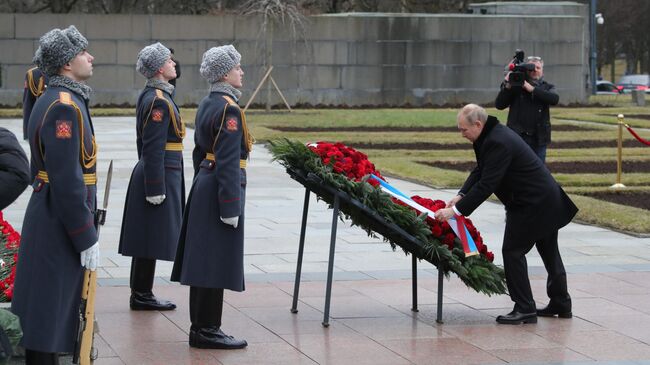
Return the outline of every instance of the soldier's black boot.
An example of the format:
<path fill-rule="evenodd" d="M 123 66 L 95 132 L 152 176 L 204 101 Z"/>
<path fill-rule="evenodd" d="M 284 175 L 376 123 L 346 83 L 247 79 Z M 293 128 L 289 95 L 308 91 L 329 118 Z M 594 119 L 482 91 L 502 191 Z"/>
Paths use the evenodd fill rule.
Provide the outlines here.
<path fill-rule="evenodd" d="M 59 357 L 57 353 L 53 353 L 43 352 L 25 349 L 25 365 L 59 365 Z"/>
<path fill-rule="evenodd" d="M 239 340 L 226 334 L 220 329 L 223 305 L 223 289 L 206 288 L 190 287 L 190 313 L 191 325 L 189 337 L 189 344 L 191 347 L 207 349 L 240 349 L 247 346 L 246 340 Z"/>
<path fill-rule="evenodd" d="M 170 301 L 159 299 L 152 293 L 153 284 L 156 260 L 151 259 L 133 258 L 131 269 L 131 287 L 130 308 L 133 310 L 155 310 L 162 311 L 175 309 L 176 305 Z"/>

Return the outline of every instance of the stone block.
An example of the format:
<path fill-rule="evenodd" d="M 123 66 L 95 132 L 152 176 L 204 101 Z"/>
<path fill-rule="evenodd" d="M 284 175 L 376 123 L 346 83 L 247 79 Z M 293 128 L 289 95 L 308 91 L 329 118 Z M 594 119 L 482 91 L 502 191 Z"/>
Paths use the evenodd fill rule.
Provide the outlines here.
<path fill-rule="evenodd" d="M 22 39 L 24 40 L 6 39 L 0 39 L 0 64 L 23 64 L 27 65 L 31 64 L 36 49 L 35 44 L 32 40 Z"/>
<path fill-rule="evenodd" d="M 95 90 L 117 91 L 125 89 L 131 89 L 134 84 L 134 74 L 133 67 L 129 66 L 111 65 L 98 65 L 94 67 L 93 76 L 86 82 Z M 143 79 L 143 85 L 144 83 L 144 77 Z"/>
<path fill-rule="evenodd" d="M 343 89 L 343 99 L 339 101 L 336 105 L 345 106 L 352 106 L 356 107 L 373 106 L 382 105 L 384 101 L 382 93 L 380 89 Z"/>
<path fill-rule="evenodd" d="M 265 62 L 265 45 L 266 44 L 254 41 L 245 40 L 243 41 L 238 41 L 235 46 L 242 56 L 242 63 L 245 65 L 263 65 Z M 213 43 L 204 48 L 206 50 L 214 46 L 222 45 L 220 44 Z M 201 58 L 203 53 L 201 52 Z"/>
<path fill-rule="evenodd" d="M 588 63 L 588 55 L 583 47 L 582 42 L 536 42 L 534 45 L 534 49 L 535 55 L 541 56 L 543 58 L 545 65 L 572 65 Z M 527 55 L 533 55 L 531 52 Z"/>
<path fill-rule="evenodd" d="M 271 75 L 277 84 L 281 91 L 298 88 L 299 83 L 298 80 L 299 79 L 297 67 L 293 66 L 275 66 L 272 71 Z"/>
<path fill-rule="evenodd" d="M 123 39 L 150 39 L 151 37 L 149 22 L 151 18 L 144 16 L 134 16 L 123 14 L 116 15 L 110 14 L 89 14 L 85 15 L 87 26 L 87 31 L 84 35 L 89 39 L 97 40 L 108 39 L 114 40 Z M 134 25 L 141 22 L 145 22 L 146 24 L 134 28 Z"/>
<path fill-rule="evenodd" d="M 237 15 L 233 17 L 233 32 L 234 32 L 230 38 L 241 40 L 251 40 L 263 42 L 266 40 L 267 34 L 262 27 L 263 21 L 261 17 L 257 16 L 247 16 Z M 219 39 L 228 39 L 228 37 L 222 37 L 219 35 Z M 277 34 L 281 36 L 281 31 Z"/>
<path fill-rule="evenodd" d="M 151 20 L 152 38 L 156 39 L 179 40 L 192 40 L 227 39 L 234 39 L 235 35 L 234 16 L 229 15 L 209 16 L 187 15 L 155 15 Z"/>
<path fill-rule="evenodd" d="M 181 64 L 181 76 L 176 82 L 177 94 L 187 92 L 194 89 L 207 89 L 208 85 L 206 80 L 202 78 L 199 72 L 200 65 L 196 64 Z"/>
<path fill-rule="evenodd" d="M 334 89 L 341 88 L 342 83 L 341 80 L 341 68 L 337 66 L 298 66 L 299 82 L 299 89 Z"/>
<path fill-rule="evenodd" d="M 203 53 L 208 49 L 204 47 L 205 42 L 201 41 L 184 41 L 174 40 L 166 41 L 161 42 L 166 46 L 174 49 L 174 59 L 178 60 L 181 66 L 182 73 L 185 65 L 189 65 L 192 64 L 197 65 L 201 63 Z"/>
<path fill-rule="evenodd" d="M 348 60 L 351 65 L 380 65 L 382 62 L 382 52 L 375 41 L 363 42 L 365 41 L 349 42 L 348 45 Z"/>
<path fill-rule="evenodd" d="M 406 57 L 405 63 L 412 65 L 428 65 L 447 64 L 470 63 L 478 65 L 489 63 L 489 56 L 490 42 L 460 42 L 437 40 L 430 40 L 428 41 L 422 41 L 412 42 L 407 44 Z"/>
<path fill-rule="evenodd" d="M 518 41 L 519 39 L 520 26 L 519 17 L 503 16 L 483 17 L 485 16 L 475 16 L 471 18 L 472 41 Z"/>
<path fill-rule="evenodd" d="M 297 56 L 297 50 L 293 42 L 287 41 L 274 41 L 272 44 L 272 65 L 292 65 L 295 63 Z"/>
<path fill-rule="evenodd" d="M 419 27 L 419 17 L 415 16 L 411 17 L 401 16 L 386 16 L 388 17 L 374 18 L 373 24 L 378 30 L 378 40 L 413 40 L 413 34 L 417 34 Z"/>
<path fill-rule="evenodd" d="M 468 41 L 473 40 L 473 29 L 470 21 L 471 17 L 467 16 L 443 16 L 437 21 L 438 29 L 438 38 L 430 38 L 433 39 L 439 39 L 453 41 Z"/>
<path fill-rule="evenodd" d="M 524 51 L 526 56 L 541 56 L 544 60 L 545 58 L 544 54 L 538 53 L 536 47 L 535 48 L 536 43 L 531 41 L 511 41 L 507 42 L 490 42 L 490 51 L 489 56 L 490 64 L 505 67 L 514 57 L 516 50 L 520 49 Z"/>
<path fill-rule="evenodd" d="M 586 88 L 586 76 L 588 73 L 588 68 L 581 65 L 567 66 L 568 65 L 558 66 L 551 64 L 545 64 L 544 71 L 544 77 L 546 81 L 554 85 L 558 90 L 563 89 L 574 89 L 578 90 Z M 563 95 L 560 94 L 560 102 L 563 102 Z"/>
<path fill-rule="evenodd" d="M 15 38 L 20 39 L 29 38 L 34 39 L 38 39 L 47 32 L 54 28 L 66 28 L 70 25 L 74 25 L 82 34 L 86 35 L 86 16 L 78 14 L 49 14 L 44 13 L 40 14 L 14 14 L 15 24 Z"/>
<path fill-rule="evenodd" d="M 397 66 L 382 66 L 381 69 L 382 74 L 381 78 L 382 82 L 382 90 L 386 91 L 389 90 L 399 90 L 403 93 L 405 86 L 405 77 L 407 72 L 407 68 L 403 65 Z"/>
<path fill-rule="evenodd" d="M 24 83 L 25 79 L 26 71 L 33 66 L 29 65 L 22 65 L 3 65 L 2 72 L 2 85 L 1 85 L 3 89 L 18 89 L 22 92 L 24 88 Z"/>
<path fill-rule="evenodd" d="M 322 41 L 313 44 L 313 58 L 312 63 L 316 65 L 326 65 L 337 64 L 337 44 L 341 42 L 333 41 Z M 305 64 L 306 62 L 309 60 L 305 60 Z"/>
<path fill-rule="evenodd" d="M 22 105 L 22 101 L 23 91 L 22 86 L 20 90 L 14 89 L 10 89 L 8 90 L 4 89 L 0 89 L 0 106 L 5 107 L 17 107 Z"/>
<path fill-rule="evenodd" d="M 117 64 L 117 41 L 113 40 L 96 40 L 89 44 L 89 48 L 88 52 L 95 57 L 93 64 L 95 65 Z M 135 60 L 133 64 L 135 65 Z"/>
<path fill-rule="evenodd" d="M 14 14 L 0 14 L 0 39 L 10 39 L 15 37 L 15 18 Z"/>
<path fill-rule="evenodd" d="M 152 43 L 150 40 L 140 40 L 136 41 L 128 40 L 119 40 L 116 45 L 117 55 L 117 65 L 130 65 L 135 66 L 139 52 L 146 46 Z"/>
<path fill-rule="evenodd" d="M 343 89 L 373 89 L 379 90 L 382 85 L 382 70 L 380 66 L 344 66 L 342 70 L 342 85 Z"/>
<path fill-rule="evenodd" d="M 519 41 L 529 41 L 534 42 L 541 41 L 545 40 L 549 32 L 549 19 L 544 17 L 526 17 L 518 20 L 520 23 L 519 27 L 520 31 Z"/>
<path fill-rule="evenodd" d="M 307 26 L 305 35 L 307 39 L 316 40 L 342 40 L 340 41 L 362 39 L 360 34 L 356 33 L 356 31 L 363 31 L 361 22 L 355 22 L 354 29 L 349 29 L 349 18 L 347 17 L 328 15 L 318 15 L 310 17 L 310 22 Z"/>
<path fill-rule="evenodd" d="M 558 41 L 570 41 L 581 42 L 589 37 L 588 34 L 588 23 L 584 18 L 576 16 L 569 16 L 563 17 L 560 16 L 556 17 L 548 18 L 549 26 L 549 33 L 542 39 L 549 42 Z"/>

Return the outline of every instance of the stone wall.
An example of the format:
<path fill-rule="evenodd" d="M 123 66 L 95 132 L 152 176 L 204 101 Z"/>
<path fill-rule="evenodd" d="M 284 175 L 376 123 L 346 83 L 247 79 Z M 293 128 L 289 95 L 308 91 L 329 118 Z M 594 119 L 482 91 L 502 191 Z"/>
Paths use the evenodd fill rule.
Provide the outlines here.
<path fill-rule="evenodd" d="M 457 104 L 469 102 L 492 103 L 503 76 L 503 67 L 511 58 L 516 48 L 524 49 L 527 55 L 538 55 L 544 57 L 546 79 L 557 86 L 563 104 L 583 101 L 586 97 L 586 78 L 588 74 L 587 29 L 584 16 L 574 15 L 389 14 L 347 13 L 347 14 L 311 16 L 303 39 L 293 40 L 286 30 L 279 29 L 274 32 L 272 57 L 274 68 L 272 75 L 291 105 L 382 106 L 420 106 Z M 157 40 L 174 49 L 182 67 L 182 77 L 178 80 L 177 101 L 184 105 L 197 104 L 206 93 L 207 85 L 200 77 L 198 70 L 203 52 L 211 46 L 233 43 L 242 54 L 245 86 L 242 102 L 246 102 L 263 75 L 265 35 L 259 34 L 260 22 L 257 18 L 228 15 L 210 16 L 46 14 L 0 14 L 0 68 L 1 72 L 0 105 L 20 105 L 24 77 L 41 35 L 50 29 L 74 24 L 90 40 L 89 52 L 95 56 L 94 76 L 88 81 L 95 91 L 93 105 L 133 105 L 145 80 L 134 69 L 137 53 L 143 47 Z M 263 102 L 267 91 L 261 91 L 254 102 Z M 279 96 L 273 92 L 272 103 L 281 103 Z"/>

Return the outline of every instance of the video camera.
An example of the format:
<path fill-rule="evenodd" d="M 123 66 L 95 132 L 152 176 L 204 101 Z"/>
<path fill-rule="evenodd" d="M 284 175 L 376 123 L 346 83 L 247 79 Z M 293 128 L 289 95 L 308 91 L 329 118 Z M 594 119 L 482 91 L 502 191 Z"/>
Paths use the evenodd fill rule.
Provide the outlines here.
<path fill-rule="evenodd" d="M 531 63 L 524 63 L 524 50 L 517 49 L 514 57 L 508 66 L 508 70 L 511 71 L 508 80 L 509 84 L 514 88 L 519 88 L 523 86 L 524 82 L 527 78 L 527 71 L 535 71 L 535 65 Z"/>

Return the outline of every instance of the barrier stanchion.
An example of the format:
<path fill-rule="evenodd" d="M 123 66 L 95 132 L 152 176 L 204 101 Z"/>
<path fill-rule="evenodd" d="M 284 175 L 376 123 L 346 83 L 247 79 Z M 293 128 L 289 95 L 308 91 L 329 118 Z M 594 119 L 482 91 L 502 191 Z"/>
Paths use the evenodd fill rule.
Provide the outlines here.
<path fill-rule="evenodd" d="M 616 183 L 609 188 L 616 189 L 620 189 L 625 188 L 625 185 L 621 183 L 622 167 L 622 137 L 624 122 L 624 114 L 618 114 L 618 126 L 617 161 L 617 172 Z"/>

